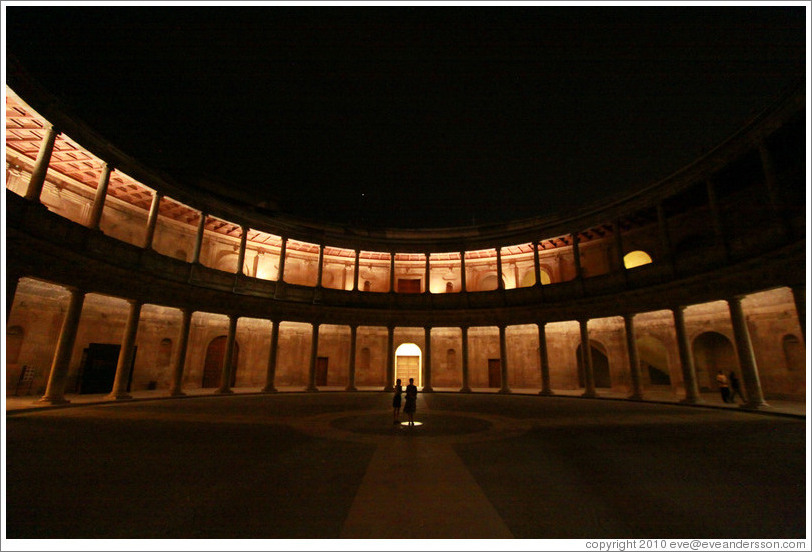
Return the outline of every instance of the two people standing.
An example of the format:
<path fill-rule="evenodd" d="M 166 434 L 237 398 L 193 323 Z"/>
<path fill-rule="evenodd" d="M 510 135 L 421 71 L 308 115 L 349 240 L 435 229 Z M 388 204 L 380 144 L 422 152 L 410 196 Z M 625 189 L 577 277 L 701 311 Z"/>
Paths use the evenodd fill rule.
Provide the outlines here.
<path fill-rule="evenodd" d="M 417 388 L 414 384 L 414 378 L 410 378 L 409 383 L 406 387 L 406 392 L 405 403 L 403 407 L 403 412 L 408 416 L 408 426 L 414 426 L 414 414 L 416 407 Z M 399 416 L 403 391 L 400 379 L 397 379 L 394 389 L 393 404 L 393 423 L 399 423 Z"/>

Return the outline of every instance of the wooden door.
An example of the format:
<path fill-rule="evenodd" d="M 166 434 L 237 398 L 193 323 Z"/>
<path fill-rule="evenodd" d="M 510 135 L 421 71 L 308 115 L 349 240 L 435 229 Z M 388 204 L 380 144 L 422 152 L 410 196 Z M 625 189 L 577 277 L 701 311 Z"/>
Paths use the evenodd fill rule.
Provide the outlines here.
<path fill-rule="evenodd" d="M 211 341 L 208 347 L 204 364 L 202 388 L 212 388 L 219 387 L 220 383 L 227 341 L 227 336 L 219 336 Z M 234 386 L 236 382 L 236 366 L 238 366 L 239 345 L 235 340 L 230 380 L 230 385 Z"/>
<path fill-rule="evenodd" d="M 326 386 L 327 384 L 328 362 L 328 357 L 317 357 L 316 368 L 315 380 L 315 384 L 317 387 Z"/>
<path fill-rule="evenodd" d="M 398 279 L 397 292 L 400 293 L 421 293 L 421 279 Z"/>
<path fill-rule="evenodd" d="M 501 388 L 501 359 L 488 359 L 488 373 L 489 387 L 494 388 Z"/>
<path fill-rule="evenodd" d="M 420 385 L 420 356 L 397 356 L 396 379 L 401 379 L 402 385 L 408 385 L 409 378 L 413 378 L 416 386 Z"/>

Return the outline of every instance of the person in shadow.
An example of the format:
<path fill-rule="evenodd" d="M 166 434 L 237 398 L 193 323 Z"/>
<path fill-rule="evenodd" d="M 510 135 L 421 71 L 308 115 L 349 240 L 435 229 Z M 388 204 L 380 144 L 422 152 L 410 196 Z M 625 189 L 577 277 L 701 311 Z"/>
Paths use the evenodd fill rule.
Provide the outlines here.
<path fill-rule="evenodd" d="M 740 383 L 734 371 L 731 371 L 729 376 L 730 390 L 730 402 L 735 403 L 737 394 L 742 401 L 742 403 L 746 402 L 741 390 Z"/>
<path fill-rule="evenodd" d="M 408 416 L 409 426 L 414 426 L 414 415 L 416 408 L 417 387 L 414 384 L 414 379 L 410 377 L 409 384 L 406 388 L 405 404 L 403 410 L 403 412 Z"/>
<path fill-rule="evenodd" d="M 393 407 L 393 423 L 398 425 L 399 421 L 399 417 L 401 406 L 402 389 L 401 380 L 397 378 L 394 388 L 394 393 L 392 405 Z"/>

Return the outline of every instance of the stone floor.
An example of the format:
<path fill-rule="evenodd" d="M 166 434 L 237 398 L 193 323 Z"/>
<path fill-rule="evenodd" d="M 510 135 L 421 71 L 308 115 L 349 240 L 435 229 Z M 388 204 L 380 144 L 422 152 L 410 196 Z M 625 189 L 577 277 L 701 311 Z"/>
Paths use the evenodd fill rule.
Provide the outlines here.
<path fill-rule="evenodd" d="M 135 400 L 113 403 L 100 396 L 75 396 L 66 408 L 34 406 L 31 398 L 6 398 L 6 526 L 8 539 L 56 538 L 325 539 L 425 539 L 752 538 L 804 538 L 806 523 L 806 414 L 804 405 L 753 412 L 722 404 L 694 407 L 673 404 L 556 396 L 440 393 L 420 394 L 415 427 L 393 423 L 388 392 L 343 392 L 212 395 L 205 396 L 192 394 L 181 400 L 164 400 L 159 392 L 135 393 Z"/>

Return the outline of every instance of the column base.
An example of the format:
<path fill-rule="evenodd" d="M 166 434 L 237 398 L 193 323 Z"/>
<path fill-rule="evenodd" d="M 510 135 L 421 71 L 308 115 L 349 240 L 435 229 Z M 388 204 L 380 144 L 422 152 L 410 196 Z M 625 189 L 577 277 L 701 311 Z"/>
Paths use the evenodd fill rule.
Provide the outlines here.
<path fill-rule="evenodd" d="M 586 392 L 582 393 L 581 397 L 588 398 L 597 398 L 598 394 L 594 391 L 584 391 Z"/>
<path fill-rule="evenodd" d="M 121 400 L 131 400 L 133 397 L 127 393 L 121 393 L 107 395 L 109 399 L 118 401 Z"/>
<path fill-rule="evenodd" d="M 349 386 L 345 388 L 345 391 L 350 392 L 355 392 L 359 390 L 354 386 Z"/>
<path fill-rule="evenodd" d="M 307 387 L 306 390 L 308 392 L 318 392 L 319 390 L 318 388 L 314 386 L 315 387 Z"/>
<path fill-rule="evenodd" d="M 681 400 L 680 399 L 679 403 L 682 404 L 694 405 L 705 404 L 705 401 L 701 399 L 697 398 L 685 398 Z"/>
<path fill-rule="evenodd" d="M 43 397 L 34 402 L 34 404 L 61 405 L 70 403 L 70 400 L 66 399 L 63 397 Z"/>
<path fill-rule="evenodd" d="M 498 393 L 501 394 L 510 394 L 511 392 L 510 388 L 501 388 Z"/>
<path fill-rule="evenodd" d="M 277 393 L 279 391 L 274 387 L 266 387 L 262 389 L 261 392 L 267 394 Z"/>
<path fill-rule="evenodd" d="M 220 388 L 215 391 L 215 394 L 222 395 L 226 395 L 235 393 L 229 388 Z"/>
<path fill-rule="evenodd" d="M 171 391 L 170 393 L 170 397 L 181 397 L 186 396 L 186 393 L 183 392 L 179 390 L 177 391 Z"/>
<path fill-rule="evenodd" d="M 434 389 L 429 386 L 424 386 L 422 390 L 423 393 L 432 393 Z"/>
<path fill-rule="evenodd" d="M 540 397 L 541 396 L 554 396 L 555 394 L 552 390 L 548 389 L 547 390 L 543 389 L 539 392 Z"/>
<path fill-rule="evenodd" d="M 747 402 L 739 406 L 739 408 L 747 410 L 757 410 L 764 407 L 770 407 L 770 405 L 763 401 L 758 402 Z"/>
<path fill-rule="evenodd" d="M 471 388 L 466 386 L 466 387 L 461 388 L 459 391 L 461 393 L 470 393 L 472 392 Z"/>
<path fill-rule="evenodd" d="M 643 395 L 641 394 L 632 394 L 627 397 L 627 400 L 640 401 L 644 400 Z"/>

